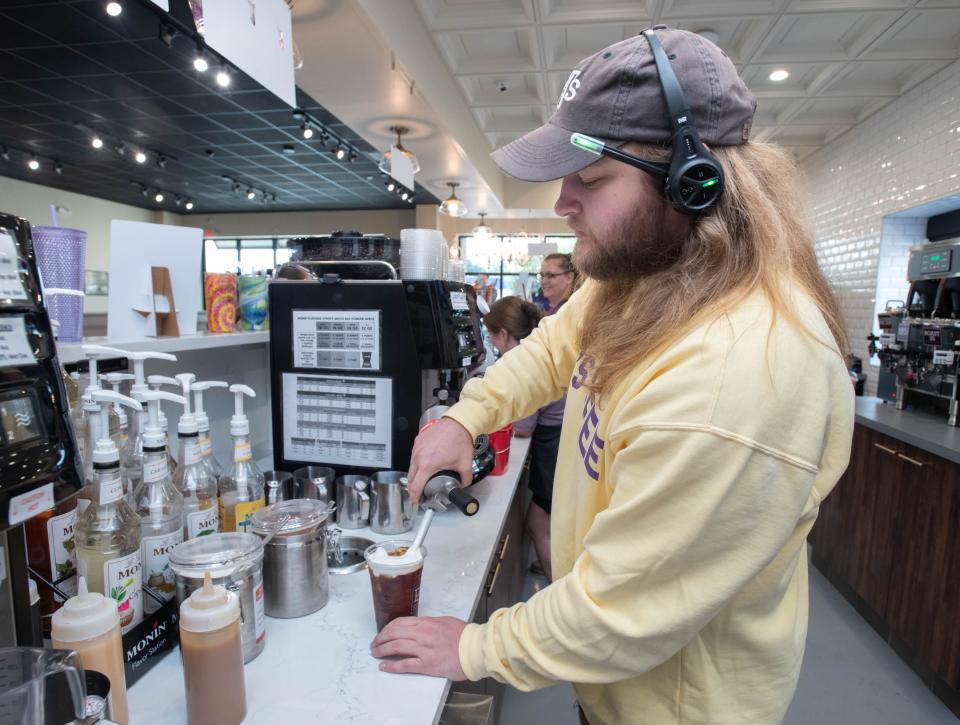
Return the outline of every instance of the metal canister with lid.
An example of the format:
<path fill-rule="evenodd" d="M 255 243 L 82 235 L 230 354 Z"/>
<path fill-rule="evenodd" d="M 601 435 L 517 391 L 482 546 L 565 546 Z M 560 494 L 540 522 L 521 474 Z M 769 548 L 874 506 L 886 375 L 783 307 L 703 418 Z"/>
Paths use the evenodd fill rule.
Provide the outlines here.
<path fill-rule="evenodd" d="M 263 538 L 264 551 L 265 609 L 267 616 L 282 618 L 292 618 L 304 616 L 320 609 L 328 602 L 329 584 L 327 557 L 327 531 L 324 526 L 333 509 L 325 502 L 314 499 L 293 499 L 268 506 L 253 514 L 252 531 Z"/>
<path fill-rule="evenodd" d="M 213 584 L 219 584 L 238 595 L 241 609 L 241 639 L 245 664 L 258 657 L 265 645 L 265 599 L 263 569 L 264 549 L 261 538 L 254 534 L 230 532 L 201 536 L 182 543 L 172 550 L 169 561 L 175 575 L 178 604 L 182 604 L 193 591 L 202 587 L 206 570 L 210 572 Z"/>

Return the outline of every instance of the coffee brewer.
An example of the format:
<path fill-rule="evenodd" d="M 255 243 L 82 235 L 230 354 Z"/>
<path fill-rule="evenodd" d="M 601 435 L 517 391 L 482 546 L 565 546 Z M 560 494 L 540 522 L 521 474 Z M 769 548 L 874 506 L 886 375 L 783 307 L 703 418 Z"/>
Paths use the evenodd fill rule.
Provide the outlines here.
<path fill-rule="evenodd" d="M 0 473 L 0 621 L 0 646 L 42 646 L 32 620 L 28 578 L 33 577 L 42 593 L 51 586 L 50 572 L 28 571 L 28 555 L 24 523 L 46 514 L 77 493 L 82 485 L 82 475 L 52 330 L 43 302 L 29 221 L 0 213 Z"/>
<path fill-rule="evenodd" d="M 271 385 L 273 410 L 274 469 L 289 470 L 310 464 L 332 466 L 339 473 L 367 474 L 375 470 L 406 470 L 422 412 L 432 406 L 455 402 L 470 370 L 481 363 L 485 356 L 475 292 L 470 285 L 442 280 L 400 281 L 389 254 L 375 259 L 374 247 L 392 249 L 390 241 L 376 236 L 376 244 L 361 245 L 365 255 L 356 259 L 322 259 L 321 251 L 307 252 L 278 270 L 269 287 Z M 309 240 L 297 240 L 301 248 L 311 249 Z"/>
<path fill-rule="evenodd" d="M 913 247 L 910 251 L 908 266 L 909 289 L 906 301 L 887 305 L 887 309 L 878 315 L 880 337 L 870 335 L 870 352 L 879 356 L 881 366 L 878 396 L 896 403 L 897 410 L 909 403 L 938 408 L 946 414 L 948 425 L 957 425 L 960 396 L 960 238 Z"/>

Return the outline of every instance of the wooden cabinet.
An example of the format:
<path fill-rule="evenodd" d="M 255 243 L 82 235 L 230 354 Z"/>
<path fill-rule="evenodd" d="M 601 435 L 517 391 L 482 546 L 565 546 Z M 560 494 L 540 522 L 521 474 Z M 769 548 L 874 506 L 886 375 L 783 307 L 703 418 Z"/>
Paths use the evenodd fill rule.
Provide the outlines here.
<path fill-rule="evenodd" d="M 809 538 L 815 563 L 930 685 L 938 681 L 957 691 L 960 684 L 960 572 L 954 564 L 960 563 L 960 466 L 858 424 L 855 430 L 850 466 L 834 490 L 822 504 L 820 514 Z"/>

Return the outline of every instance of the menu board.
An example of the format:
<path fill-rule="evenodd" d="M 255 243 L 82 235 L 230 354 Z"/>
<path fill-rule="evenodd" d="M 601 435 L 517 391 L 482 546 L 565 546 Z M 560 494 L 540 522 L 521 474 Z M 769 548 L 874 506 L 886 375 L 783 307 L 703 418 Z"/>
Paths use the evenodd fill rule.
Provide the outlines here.
<path fill-rule="evenodd" d="M 379 371 L 381 367 L 380 310 L 293 310 L 293 366 L 299 368 L 314 368 L 338 370 Z"/>
<path fill-rule="evenodd" d="M 284 373 L 282 377 L 284 459 L 304 462 L 388 469 L 392 464 L 392 379 L 384 378 Z"/>

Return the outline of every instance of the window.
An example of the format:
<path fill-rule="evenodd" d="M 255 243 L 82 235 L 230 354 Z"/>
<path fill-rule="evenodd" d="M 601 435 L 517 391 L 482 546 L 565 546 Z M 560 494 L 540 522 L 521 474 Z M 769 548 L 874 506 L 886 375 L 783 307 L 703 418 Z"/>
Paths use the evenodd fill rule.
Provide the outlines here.
<path fill-rule="evenodd" d="M 261 273 L 271 276 L 276 266 L 289 260 L 290 252 L 287 248 L 288 239 L 304 235 L 292 235 L 284 238 L 242 237 L 209 237 L 204 240 L 204 271 L 215 273 L 237 273 L 247 275 Z"/>
<path fill-rule="evenodd" d="M 471 235 L 460 235 L 459 242 L 462 258 L 465 262 L 466 281 L 475 286 L 494 286 L 498 298 L 520 294 L 530 297 L 539 290 L 539 284 L 536 277 L 545 254 L 530 254 L 530 244 L 553 244 L 557 253 L 572 253 L 576 239 L 575 235 L 546 235 L 542 239 L 538 237 L 497 235 L 487 238 L 476 238 Z"/>

